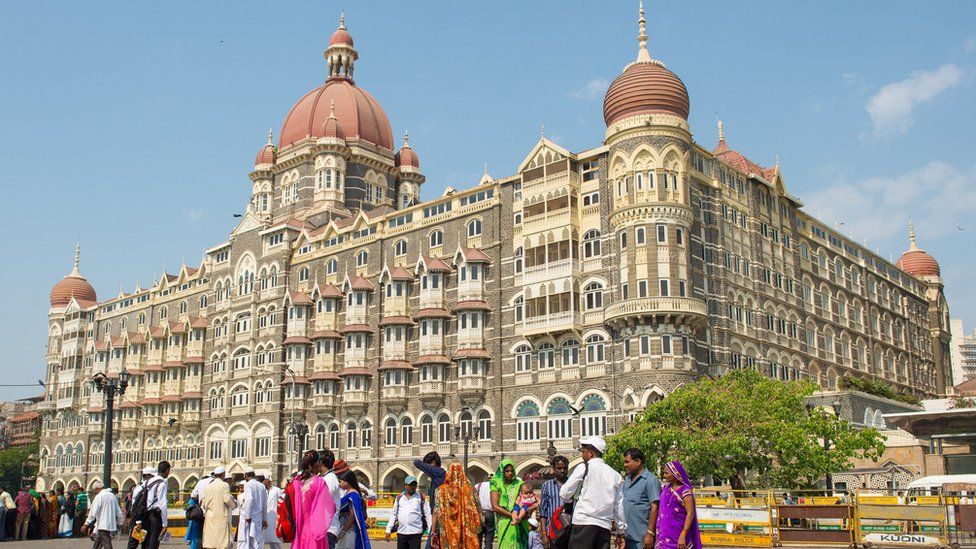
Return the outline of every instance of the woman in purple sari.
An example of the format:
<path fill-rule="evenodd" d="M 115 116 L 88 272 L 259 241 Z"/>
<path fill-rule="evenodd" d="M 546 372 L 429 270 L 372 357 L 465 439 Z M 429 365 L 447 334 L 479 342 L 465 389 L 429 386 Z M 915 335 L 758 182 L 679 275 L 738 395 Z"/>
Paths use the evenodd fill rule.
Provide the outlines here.
<path fill-rule="evenodd" d="M 655 549 L 702 549 L 702 542 L 696 512 L 695 502 L 690 480 L 682 465 L 677 460 L 666 463 L 663 475 L 666 485 L 662 492 L 658 516 Z"/>

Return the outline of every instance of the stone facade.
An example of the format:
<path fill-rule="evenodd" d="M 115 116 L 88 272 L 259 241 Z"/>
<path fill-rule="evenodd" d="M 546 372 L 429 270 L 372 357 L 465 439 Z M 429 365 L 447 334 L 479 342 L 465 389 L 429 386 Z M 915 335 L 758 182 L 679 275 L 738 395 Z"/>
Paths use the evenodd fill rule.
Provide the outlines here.
<path fill-rule="evenodd" d="M 402 147 L 399 154 L 341 130 L 352 121 L 334 101 L 322 132 L 277 148 L 268 141 L 251 174 L 252 201 L 228 240 L 209 249 L 198 264 L 111 299 L 52 301 L 41 447 L 40 487 L 91 483 L 100 475 L 105 402 L 89 381 L 96 371 L 115 378 L 125 368 L 132 380 L 117 407 L 116 482 L 127 490 L 145 464 L 168 458 L 174 464 L 171 489 L 185 489 L 218 463 L 239 474 L 247 464 L 284 475 L 298 460 L 292 422 L 308 426 L 307 448 L 333 447 L 372 486 L 389 490 L 414 471 L 409 461 L 433 449 L 445 456 L 464 452 L 458 433 L 470 433 L 471 476 L 487 476 L 502 456 L 516 459 L 521 473 L 542 466 L 549 446 L 571 455 L 580 434 L 613 433 L 647 405 L 703 374 L 718 375 L 735 368 L 754 368 L 779 379 L 812 378 L 829 390 L 844 373 L 873 377 L 922 396 L 945 394 L 949 355 L 940 353 L 945 304 L 939 280 L 914 278 L 808 215 L 787 191 L 779 167 L 756 170 L 694 142 L 686 119 L 669 113 L 636 113 L 609 124 L 603 146 L 572 153 L 543 136 L 510 177 L 494 178 L 486 174 L 476 186 L 421 203 L 418 198 L 424 176 Z M 349 52 L 351 42 L 325 50 Z"/>

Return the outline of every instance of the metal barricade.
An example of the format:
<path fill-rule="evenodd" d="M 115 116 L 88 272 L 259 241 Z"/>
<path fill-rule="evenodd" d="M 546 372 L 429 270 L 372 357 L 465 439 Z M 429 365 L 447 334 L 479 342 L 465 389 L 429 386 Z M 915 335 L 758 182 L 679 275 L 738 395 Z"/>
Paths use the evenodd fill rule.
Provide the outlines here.
<path fill-rule="evenodd" d="M 943 493 L 942 498 L 947 510 L 948 518 L 948 534 L 949 544 L 951 548 L 970 547 L 976 547 L 976 490 L 972 486 L 962 490 L 950 490 Z"/>
<path fill-rule="evenodd" d="M 858 542 L 867 548 L 876 547 L 948 547 L 948 517 L 947 508 L 939 497 L 922 496 L 908 499 L 902 496 L 857 493 L 857 506 Z"/>
<path fill-rule="evenodd" d="M 776 546 L 851 547 L 856 547 L 856 516 L 850 498 L 846 493 L 830 496 L 821 492 L 776 492 L 774 512 L 776 520 L 776 529 L 775 540 Z"/>
<path fill-rule="evenodd" d="M 772 547 L 774 527 L 771 511 L 772 495 L 769 491 L 721 491 L 701 490 L 696 492 L 696 508 L 698 520 L 702 533 L 703 544 L 707 546 L 760 547 Z"/>

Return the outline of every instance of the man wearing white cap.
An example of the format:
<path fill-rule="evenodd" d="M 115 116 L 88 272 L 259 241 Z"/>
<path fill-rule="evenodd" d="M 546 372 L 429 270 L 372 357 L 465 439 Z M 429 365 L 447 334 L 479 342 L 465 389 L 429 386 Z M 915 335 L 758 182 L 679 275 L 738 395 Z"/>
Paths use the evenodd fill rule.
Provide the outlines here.
<path fill-rule="evenodd" d="M 284 491 L 273 483 L 271 471 L 262 471 L 263 477 L 262 481 L 267 489 L 266 521 L 267 527 L 264 532 L 264 542 L 272 549 L 281 549 L 282 540 L 277 536 L 277 509 L 280 501 L 284 499 Z"/>
<path fill-rule="evenodd" d="M 119 505 L 118 500 L 112 492 L 111 488 L 106 488 L 100 480 L 96 480 L 91 487 L 95 493 L 87 520 L 82 527 L 82 533 L 87 534 L 94 525 L 95 529 L 91 534 L 94 541 L 93 549 L 111 549 L 112 543 L 112 537 L 118 529 L 123 520 L 123 513 Z"/>
<path fill-rule="evenodd" d="M 245 483 L 243 489 L 237 537 L 237 549 L 257 549 L 264 545 L 264 529 L 268 526 L 265 516 L 267 504 L 267 490 L 256 478 L 255 470 L 250 467 L 244 470 Z"/>
<path fill-rule="evenodd" d="M 161 537 L 166 534 L 168 522 L 167 491 L 167 485 L 166 480 L 169 475 L 170 469 L 169 461 L 160 461 L 157 469 L 150 466 L 145 467 L 143 471 L 143 481 L 132 493 L 132 511 L 135 516 L 129 517 L 147 533 L 142 543 L 142 549 L 158 549 Z M 129 537 L 127 549 L 135 549 L 140 543 L 133 537 Z M 146 491 L 144 515 L 139 517 L 141 509 L 140 494 Z"/>
<path fill-rule="evenodd" d="M 600 435 L 580 438 L 580 448 L 583 464 L 577 466 L 560 490 L 560 495 L 564 501 L 569 502 L 576 498 L 573 514 L 571 535 L 569 543 L 569 549 L 609 549 L 612 529 L 615 524 L 618 533 L 627 531 L 623 503 L 623 480 L 620 474 L 605 463 L 601 457 L 606 449 L 606 443 Z M 623 547 L 623 537 L 618 537 L 618 547 Z"/>
<path fill-rule="evenodd" d="M 217 468 L 214 476 L 208 484 L 202 494 L 201 505 L 205 515 L 202 539 L 203 549 L 225 549 L 230 545 L 232 538 L 231 534 L 230 511 L 236 508 L 236 500 L 231 496 L 228 484 L 224 480 L 224 472 L 221 468 Z"/>

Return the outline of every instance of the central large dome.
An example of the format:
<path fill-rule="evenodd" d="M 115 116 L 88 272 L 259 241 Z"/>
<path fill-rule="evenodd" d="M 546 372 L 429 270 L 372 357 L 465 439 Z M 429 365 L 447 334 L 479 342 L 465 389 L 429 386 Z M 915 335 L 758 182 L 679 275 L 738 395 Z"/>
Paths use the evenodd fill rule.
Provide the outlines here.
<path fill-rule="evenodd" d="M 334 101 L 334 112 L 345 132 L 346 138 L 357 138 L 389 150 L 393 151 L 393 135 L 388 117 L 377 101 L 367 92 L 346 78 L 332 78 L 323 85 L 310 91 L 293 106 L 286 118 L 280 132 L 279 147 L 283 148 L 310 136 L 316 138 L 324 136 L 324 127 L 330 112 L 330 106 Z"/>

